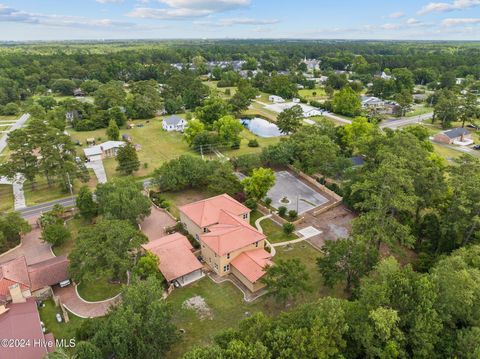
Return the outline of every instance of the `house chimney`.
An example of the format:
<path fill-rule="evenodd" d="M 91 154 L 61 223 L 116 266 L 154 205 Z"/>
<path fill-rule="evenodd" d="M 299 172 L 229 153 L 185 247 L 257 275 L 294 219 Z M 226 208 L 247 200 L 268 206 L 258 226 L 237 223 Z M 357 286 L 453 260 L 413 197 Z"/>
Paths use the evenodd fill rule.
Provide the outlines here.
<path fill-rule="evenodd" d="M 26 298 L 24 297 L 19 284 L 18 283 L 12 284 L 14 285 L 9 286 L 9 290 L 11 298 L 13 303 L 22 303 L 26 302 Z"/>

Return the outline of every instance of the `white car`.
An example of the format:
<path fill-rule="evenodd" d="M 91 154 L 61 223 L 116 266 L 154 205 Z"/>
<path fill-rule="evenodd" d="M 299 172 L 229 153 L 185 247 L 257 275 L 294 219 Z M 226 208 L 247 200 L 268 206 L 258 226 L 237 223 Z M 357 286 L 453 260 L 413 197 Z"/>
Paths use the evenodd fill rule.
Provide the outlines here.
<path fill-rule="evenodd" d="M 57 312 L 56 317 L 57 322 L 61 323 L 63 320 L 60 314 L 58 313 Z"/>

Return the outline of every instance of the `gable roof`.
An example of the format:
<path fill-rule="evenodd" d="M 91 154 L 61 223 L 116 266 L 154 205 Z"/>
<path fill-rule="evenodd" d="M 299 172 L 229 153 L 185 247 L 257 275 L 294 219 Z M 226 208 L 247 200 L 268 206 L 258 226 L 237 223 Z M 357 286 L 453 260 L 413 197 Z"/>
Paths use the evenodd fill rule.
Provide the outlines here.
<path fill-rule="evenodd" d="M 271 260 L 272 257 L 270 253 L 269 253 L 262 248 L 248 251 L 242 253 L 231 261 L 231 265 L 235 268 L 250 281 L 253 283 L 257 281 L 265 274 L 264 268 L 273 264 Z"/>
<path fill-rule="evenodd" d="M 68 271 L 69 261 L 66 256 L 59 256 L 28 266 L 28 273 L 30 278 L 31 286 L 32 291 L 56 284 L 69 278 Z"/>
<path fill-rule="evenodd" d="M 210 232 L 200 235 L 201 241 L 214 251 L 217 255 L 222 256 L 267 238 L 264 234 L 260 232 L 243 220 L 223 210 L 219 214 L 219 223 L 209 227 Z"/>
<path fill-rule="evenodd" d="M 469 134 L 469 131 L 464 128 L 454 128 L 454 129 L 442 132 L 451 139 L 457 138 L 465 135 Z"/>
<path fill-rule="evenodd" d="M 30 288 L 30 279 L 28 273 L 26 261 L 24 256 L 22 256 L 17 258 L 0 265 L 0 299 L 6 299 L 10 294 L 9 288 L 10 286 L 18 283 L 21 287 L 22 291 L 26 289 Z"/>
<path fill-rule="evenodd" d="M 102 154 L 103 152 L 111 149 L 120 147 L 125 146 L 125 142 L 121 141 L 106 141 L 106 142 L 93 146 L 85 148 L 84 151 L 85 156 L 89 156 L 98 155 Z"/>
<path fill-rule="evenodd" d="M 235 216 L 239 216 L 250 212 L 250 209 L 245 206 L 226 194 L 217 196 L 182 206 L 178 209 L 197 225 L 200 227 L 207 227 L 211 225 L 219 223 L 220 212 L 224 211 L 230 213 Z"/>
<path fill-rule="evenodd" d="M 163 122 L 168 125 L 172 125 L 176 126 L 177 125 L 183 121 L 184 121 L 183 119 L 178 116 L 174 115 L 164 119 L 163 118 Z"/>
<path fill-rule="evenodd" d="M 178 232 L 158 239 L 142 245 L 144 249 L 149 251 L 159 258 L 159 268 L 168 282 L 172 281 L 182 276 L 202 268 L 202 265 L 192 252 L 193 247 L 186 237 Z"/>

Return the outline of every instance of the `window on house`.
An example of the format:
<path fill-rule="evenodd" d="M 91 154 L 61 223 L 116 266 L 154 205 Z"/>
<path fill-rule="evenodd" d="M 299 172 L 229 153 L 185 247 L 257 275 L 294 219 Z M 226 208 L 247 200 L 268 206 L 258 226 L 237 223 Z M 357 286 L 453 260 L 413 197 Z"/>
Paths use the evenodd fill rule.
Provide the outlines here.
<path fill-rule="evenodd" d="M 227 259 L 230 259 L 230 253 L 227 253 Z"/>
<path fill-rule="evenodd" d="M 257 242 L 259 241 L 255 242 L 255 246 L 258 247 L 259 242 Z"/>
<path fill-rule="evenodd" d="M 248 214 L 244 214 L 243 217 L 243 219 L 247 219 L 248 218 Z"/>
<path fill-rule="evenodd" d="M 223 272 L 228 272 L 230 269 L 230 265 L 225 265 L 223 269 L 225 271 Z"/>
<path fill-rule="evenodd" d="M 205 227 L 203 230 L 204 233 L 207 233 L 208 229 Z"/>
<path fill-rule="evenodd" d="M 218 270 L 218 265 L 217 264 L 213 265 L 215 266 L 215 270 L 219 271 Z"/>

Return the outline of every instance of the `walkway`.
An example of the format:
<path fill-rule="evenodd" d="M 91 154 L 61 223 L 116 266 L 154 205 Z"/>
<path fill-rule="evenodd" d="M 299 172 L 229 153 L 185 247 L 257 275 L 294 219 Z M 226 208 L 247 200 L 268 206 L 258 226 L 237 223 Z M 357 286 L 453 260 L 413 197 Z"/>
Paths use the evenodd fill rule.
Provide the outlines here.
<path fill-rule="evenodd" d="M 41 228 L 36 228 L 35 224 L 38 217 L 33 217 L 28 220 L 33 227 L 32 231 L 26 234 L 22 237 L 20 245 L 0 255 L 0 263 L 4 263 L 22 256 L 25 256 L 27 264 L 28 265 L 34 264 L 54 257 L 50 244 L 46 243 L 41 240 Z"/>
<path fill-rule="evenodd" d="M 0 154 L 7 146 L 8 133 L 13 131 L 22 127 L 30 117 L 30 114 L 26 113 L 27 114 L 24 114 L 14 123 L 12 125 L 4 134 L 0 139 Z"/>
<path fill-rule="evenodd" d="M 55 295 L 59 297 L 64 307 L 69 311 L 75 315 L 82 318 L 92 318 L 106 315 L 109 309 L 114 305 L 119 302 L 121 298 L 120 294 L 110 299 L 97 302 L 89 302 L 84 300 L 79 296 L 75 286 L 73 284 L 63 288 L 56 286 L 53 290 Z"/>
<path fill-rule="evenodd" d="M 86 163 L 85 166 L 88 168 L 93 170 L 97 179 L 98 183 L 106 183 L 107 181 L 107 177 L 105 169 L 102 160 L 97 160 L 99 161 L 91 161 Z"/>
<path fill-rule="evenodd" d="M 13 190 L 14 202 L 14 211 L 18 211 L 27 207 L 26 205 L 26 201 L 24 193 L 23 185 L 25 181 L 25 179 L 21 174 L 17 174 L 13 180 L 9 179 L 5 177 L 0 177 L 0 184 L 12 185 Z"/>

